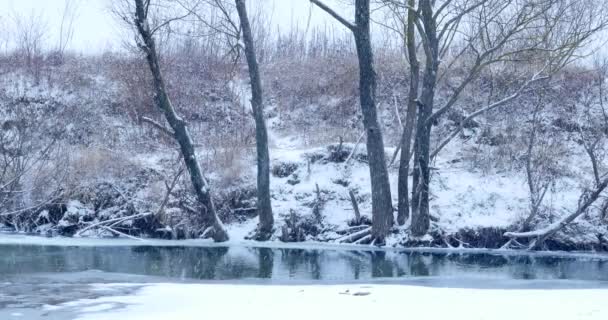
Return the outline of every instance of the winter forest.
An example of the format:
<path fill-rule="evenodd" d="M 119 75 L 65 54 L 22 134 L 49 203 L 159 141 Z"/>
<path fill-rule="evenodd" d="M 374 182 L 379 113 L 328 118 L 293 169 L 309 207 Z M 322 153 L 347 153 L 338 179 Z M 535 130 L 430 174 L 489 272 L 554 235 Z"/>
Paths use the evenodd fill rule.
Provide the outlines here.
<path fill-rule="evenodd" d="M 409 301 L 409 315 L 431 319 L 606 319 L 608 213 L 608 0 L 0 0 L 0 319 L 199 319 L 201 315 L 229 319 L 333 318 L 362 319 L 394 315 L 391 311 Z M 313 317 L 294 311 L 324 304 L 328 311 Z M 276 312 L 267 315 L 264 302 L 276 301 Z M 447 301 L 446 308 L 433 308 L 436 300 Z M 235 309 L 230 301 L 245 301 Z"/>
<path fill-rule="evenodd" d="M 115 50 L 82 55 L 71 50 L 72 22 L 82 2 L 67 1 L 59 30 L 50 29 L 39 11 L 2 13 L 0 112 L 0 224 L 3 230 L 53 236 L 236 240 L 296 242 L 313 241 L 399 247 L 446 247 L 581 250 L 606 250 L 608 246 L 607 150 L 608 120 L 605 92 L 608 61 L 602 49 L 608 17 L 603 1 L 528 0 L 524 1 L 467 0 L 435 1 L 312 1 L 300 15 L 326 14 L 329 22 L 311 28 L 309 20 L 276 28 L 263 1 L 199 0 L 116 0 L 107 2 L 112 17 L 123 25 L 123 40 Z M 49 41 L 49 33 L 60 33 L 56 43 Z"/>

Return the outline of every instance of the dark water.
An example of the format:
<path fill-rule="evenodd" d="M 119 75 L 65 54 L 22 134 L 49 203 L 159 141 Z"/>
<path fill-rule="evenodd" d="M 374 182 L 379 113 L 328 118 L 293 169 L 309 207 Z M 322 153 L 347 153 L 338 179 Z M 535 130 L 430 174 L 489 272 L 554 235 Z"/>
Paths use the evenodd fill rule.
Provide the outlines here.
<path fill-rule="evenodd" d="M 68 303 L 81 299 L 94 299 L 106 296 L 134 295 L 145 283 L 226 281 L 232 284 L 269 284 L 274 285 L 305 284 L 387 283 L 397 285 L 403 284 L 428 286 L 490 289 L 545 289 L 608 288 L 608 260 L 594 257 L 571 257 L 524 255 L 501 255 L 485 253 L 439 253 L 376 251 L 361 251 L 227 247 L 123 246 L 80 247 L 25 245 L 0 245 L 0 319 L 59 320 L 74 320 L 81 311 L 76 307 L 65 307 Z M 116 287 L 109 291 L 100 291 L 90 284 L 125 283 L 130 285 Z M 47 306 L 65 306 L 53 311 Z"/>
<path fill-rule="evenodd" d="M 261 280 L 276 283 L 299 281 L 345 282 L 386 280 L 466 279 L 482 283 L 491 281 L 572 280 L 599 283 L 608 282 L 608 260 L 591 258 L 523 255 L 500 255 L 485 253 L 441 253 L 321 250 L 230 247 L 153 247 L 149 246 L 135 247 L 73 247 L 18 245 L 0 245 L 0 280 L 36 274 L 85 272 L 93 270 L 109 273 L 159 277 L 176 280 L 229 280 L 233 281 L 250 280 Z"/>

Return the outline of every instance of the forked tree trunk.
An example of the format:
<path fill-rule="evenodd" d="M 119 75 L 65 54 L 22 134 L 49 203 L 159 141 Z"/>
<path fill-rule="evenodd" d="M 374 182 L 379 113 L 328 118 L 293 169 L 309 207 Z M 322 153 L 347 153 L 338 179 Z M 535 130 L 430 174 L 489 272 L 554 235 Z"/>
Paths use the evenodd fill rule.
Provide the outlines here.
<path fill-rule="evenodd" d="M 421 12 L 426 38 L 425 50 L 426 54 L 425 70 L 423 78 L 423 84 L 417 121 L 417 130 L 415 148 L 415 160 L 413 182 L 412 207 L 412 215 L 411 230 L 413 235 L 418 236 L 426 235 L 430 226 L 429 205 L 430 161 L 430 137 L 432 124 L 429 120 L 433 112 L 435 91 L 438 67 L 438 59 L 439 53 L 436 22 L 433 16 L 432 0 L 421 0 L 420 4 Z"/>
<path fill-rule="evenodd" d="M 419 78 L 420 66 L 417 58 L 415 33 L 416 35 L 415 24 L 416 15 L 414 11 L 410 10 L 408 12 L 406 36 L 406 43 L 410 67 L 410 82 L 408 98 L 408 103 L 405 127 L 401 139 L 401 151 L 399 167 L 398 186 L 398 214 L 397 221 L 399 225 L 404 225 L 410 214 L 409 207 L 409 192 L 408 183 L 411 153 L 411 144 L 417 108 L 417 98 L 419 86 Z M 415 0 L 409 0 L 409 6 L 415 8 Z"/>
<path fill-rule="evenodd" d="M 271 204 L 270 193 L 270 178 L 268 140 L 267 130 L 263 110 L 263 94 L 259 70 L 251 28 L 247 14 L 245 0 L 235 0 L 242 30 L 246 56 L 249 70 L 252 94 L 252 98 L 251 102 L 256 125 L 257 174 L 257 210 L 259 218 L 259 222 L 258 233 L 255 237 L 260 240 L 266 240 L 271 236 L 273 228 L 274 221 Z"/>
<path fill-rule="evenodd" d="M 207 227 L 205 234 L 218 242 L 228 241 L 229 237 L 222 223 L 218 217 L 210 194 L 210 188 L 202 173 L 188 129 L 184 120 L 178 116 L 173 107 L 168 95 L 160 67 L 154 39 L 147 18 L 148 6 L 144 4 L 144 0 L 134 0 L 136 5 L 135 20 L 134 22 L 141 37 L 140 47 L 144 52 L 153 77 L 156 103 L 163 113 L 166 119 L 173 131 L 173 136 L 178 143 L 198 201 L 201 206 L 201 215 L 203 222 Z"/>

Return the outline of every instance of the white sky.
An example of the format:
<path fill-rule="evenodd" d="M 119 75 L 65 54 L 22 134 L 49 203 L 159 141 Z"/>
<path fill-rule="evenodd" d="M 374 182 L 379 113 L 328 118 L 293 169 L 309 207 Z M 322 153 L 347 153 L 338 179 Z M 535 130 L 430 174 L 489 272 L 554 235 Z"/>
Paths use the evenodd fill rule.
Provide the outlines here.
<path fill-rule="evenodd" d="M 106 50 L 120 48 L 122 40 L 129 36 L 110 11 L 112 0 L 76 0 L 78 4 L 78 14 L 74 30 L 74 36 L 69 48 L 78 52 L 91 53 L 98 53 Z M 6 27 L 7 21 L 10 26 L 12 15 L 28 16 L 32 14 L 43 17 L 43 22 L 48 28 L 48 35 L 46 43 L 49 47 L 57 44 L 63 10 L 66 0 L 0 0 L 0 27 Z M 250 4 L 264 4 L 272 14 L 272 22 L 284 26 L 289 26 L 294 20 L 302 26 L 306 25 L 309 16 L 310 4 L 308 0 L 249 0 Z M 313 8 L 311 18 L 312 24 L 336 23 L 317 8 Z M 327 3 L 332 5 L 338 11 L 344 11 L 347 7 L 337 3 L 341 0 L 328 0 Z"/>
<path fill-rule="evenodd" d="M 110 11 L 112 0 L 71 0 L 77 2 L 78 14 L 74 26 L 74 37 L 68 49 L 78 52 L 93 54 L 98 54 L 106 50 L 120 49 L 123 41 L 133 39 L 131 35 Z M 0 0 L 0 50 L 4 40 L 11 37 L 11 29 L 6 27 L 12 24 L 11 17 L 16 15 L 23 16 L 41 16 L 44 24 L 47 28 L 46 47 L 52 47 L 57 46 L 62 15 L 66 0 Z M 343 27 L 318 8 L 311 6 L 309 0 L 248 0 L 249 5 L 263 5 L 271 17 L 272 23 L 281 26 L 284 31 L 293 23 L 297 23 L 303 29 L 306 25 L 310 14 L 311 26 L 327 24 L 335 26 L 337 31 Z M 349 19 L 353 17 L 353 9 L 345 5 L 346 0 L 325 0 L 326 3 Z M 606 31 L 598 39 L 603 42 L 608 38 Z M 608 49 L 601 48 L 602 55 L 606 53 Z"/>

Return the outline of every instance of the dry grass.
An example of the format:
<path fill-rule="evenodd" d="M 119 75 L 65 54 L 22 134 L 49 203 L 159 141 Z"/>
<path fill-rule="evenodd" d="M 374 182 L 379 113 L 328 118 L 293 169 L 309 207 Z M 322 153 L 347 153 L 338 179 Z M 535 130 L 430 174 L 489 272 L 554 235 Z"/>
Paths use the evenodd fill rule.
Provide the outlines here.
<path fill-rule="evenodd" d="M 68 174 L 67 181 L 72 185 L 84 182 L 89 182 L 101 180 L 115 179 L 119 179 L 127 177 L 132 173 L 133 163 L 125 152 L 93 147 L 89 148 L 77 147 L 71 149 L 66 161 L 68 161 Z"/>

